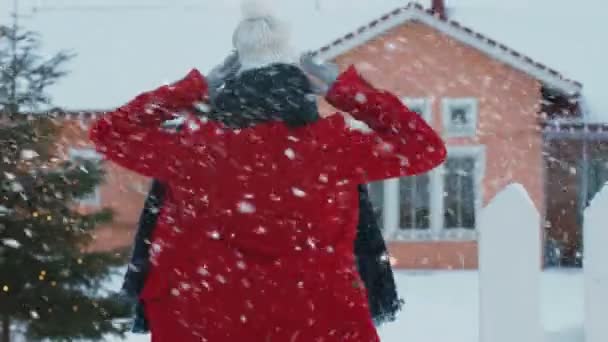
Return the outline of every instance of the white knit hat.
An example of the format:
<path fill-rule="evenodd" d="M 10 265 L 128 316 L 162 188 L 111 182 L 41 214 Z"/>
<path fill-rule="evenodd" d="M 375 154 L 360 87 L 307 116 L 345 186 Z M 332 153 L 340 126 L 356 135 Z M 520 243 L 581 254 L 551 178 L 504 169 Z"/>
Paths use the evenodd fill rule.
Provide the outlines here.
<path fill-rule="evenodd" d="M 241 4 L 243 19 L 238 25 L 233 34 L 233 46 L 237 50 L 240 62 L 242 66 L 241 71 L 265 66 L 270 64 L 279 63 L 296 63 L 297 59 L 290 43 L 290 33 L 289 26 L 284 22 L 276 17 L 271 5 L 268 0 L 264 1 L 260 0 L 243 0 Z"/>

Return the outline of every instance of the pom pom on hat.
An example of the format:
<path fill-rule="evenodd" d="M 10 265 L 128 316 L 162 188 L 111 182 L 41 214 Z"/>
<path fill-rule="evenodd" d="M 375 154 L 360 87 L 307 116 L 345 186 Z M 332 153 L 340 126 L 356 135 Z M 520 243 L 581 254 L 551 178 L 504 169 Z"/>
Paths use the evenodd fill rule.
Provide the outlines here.
<path fill-rule="evenodd" d="M 241 3 L 241 7 L 242 15 L 245 20 L 252 19 L 259 19 L 263 18 L 274 17 L 276 13 L 275 13 L 269 0 L 243 0 Z"/>

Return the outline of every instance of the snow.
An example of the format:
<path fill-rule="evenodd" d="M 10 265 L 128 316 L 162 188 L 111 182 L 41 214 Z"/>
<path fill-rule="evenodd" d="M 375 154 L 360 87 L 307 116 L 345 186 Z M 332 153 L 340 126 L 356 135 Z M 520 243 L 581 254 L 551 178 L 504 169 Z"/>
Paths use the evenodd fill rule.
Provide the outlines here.
<path fill-rule="evenodd" d="M 395 274 L 399 290 L 406 303 L 397 320 L 380 328 L 381 342 L 400 342 L 404 341 L 427 342 L 465 342 L 478 341 L 479 301 L 479 284 L 478 273 L 474 271 L 421 271 L 417 272 L 399 271 Z M 542 273 L 541 292 L 541 306 L 546 338 L 545 342 L 583 342 L 583 274 L 577 270 L 550 270 Z M 124 342 L 149 342 L 149 335 L 130 335 Z M 123 340 L 117 339 L 108 339 L 108 342 L 118 342 Z M 114 287 L 119 288 L 118 281 Z M 513 327 L 514 331 L 519 327 Z"/>
<path fill-rule="evenodd" d="M 297 197 L 304 197 L 306 196 L 306 192 L 301 189 L 300 189 L 296 187 L 292 187 L 292 193 Z"/>
<path fill-rule="evenodd" d="M 606 230 L 606 223 L 608 219 L 608 213 L 605 211 L 608 206 L 608 186 L 605 186 L 593 199 L 590 205 L 585 211 L 584 257 L 585 263 L 585 267 L 584 271 L 585 275 L 585 329 L 587 337 L 587 342 L 604 342 L 607 335 L 608 337 L 608 325 L 605 324 L 605 320 L 608 315 L 608 271 L 605 265 L 605 261 L 608 256 L 606 248 L 606 243 L 608 243 L 608 230 Z"/>
<path fill-rule="evenodd" d="M 17 249 L 21 247 L 21 243 L 18 241 L 14 239 L 12 239 L 6 238 L 8 239 L 3 239 L 1 240 L 2 244 L 8 247 L 12 248 Z"/>
<path fill-rule="evenodd" d="M 292 148 L 287 148 L 284 152 L 285 156 L 291 160 L 295 159 L 295 153 Z"/>
<path fill-rule="evenodd" d="M 25 160 L 30 160 L 35 158 L 39 156 L 39 155 L 36 151 L 29 149 L 25 149 L 21 151 L 21 158 Z"/>
<path fill-rule="evenodd" d="M 241 201 L 238 203 L 238 207 L 237 209 L 240 213 L 247 214 L 251 214 L 255 213 L 256 209 L 255 205 L 252 203 L 248 201 Z"/>
<path fill-rule="evenodd" d="M 0 205 L 0 214 L 4 215 L 10 213 L 10 211 L 6 206 L 2 205 Z"/>

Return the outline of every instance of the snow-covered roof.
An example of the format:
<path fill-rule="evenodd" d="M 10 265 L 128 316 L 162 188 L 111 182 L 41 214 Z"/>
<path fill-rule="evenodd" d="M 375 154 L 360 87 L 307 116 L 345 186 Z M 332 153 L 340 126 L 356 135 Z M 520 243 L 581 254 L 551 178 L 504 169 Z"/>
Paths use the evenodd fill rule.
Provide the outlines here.
<path fill-rule="evenodd" d="M 71 74 L 52 89 L 55 104 L 70 110 L 99 109 L 113 108 L 125 102 L 141 91 L 180 78 L 193 66 L 206 71 L 223 58 L 231 46 L 231 34 L 240 17 L 238 0 L 19 0 L 21 23 L 28 28 L 41 32 L 47 53 L 63 49 L 73 50 L 78 55 L 70 64 Z M 566 79 L 573 79 L 583 84 L 583 96 L 589 121 L 608 121 L 608 97 L 603 94 L 603 81 L 608 79 L 608 68 L 602 66 L 608 58 L 608 48 L 601 44 L 604 35 L 608 30 L 608 23 L 603 17 L 608 4 L 601 0 L 451 0 L 447 2 L 449 18 L 562 73 Z M 330 42 L 393 10 L 407 5 L 409 0 L 276 0 L 277 12 L 291 24 L 296 47 L 301 50 L 316 50 Z M 6 23 L 6 15 L 12 10 L 10 1 L 0 2 L 0 20 Z M 417 1 L 427 8 L 431 0 Z"/>
<path fill-rule="evenodd" d="M 323 59 L 332 59 L 356 47 L 364 44 L 368 41 L 395 27 L 411 21 L 421 22 L 447 35 L 488 55 L 493 58 L 524 72 L 536 78 L 544 84 L 570 96 L 579 95 L 583 85 L 576 81 L 565 78 L 561 73 L 510 48 L 493 40 L 482 34 L 464 26 L 457 21 L 444 19 L 434 14 L 432 10 L 426 9 L 422 5 L 415 3 L 411 3 L 404 7 L 398 8 L 349 33 L 316 51 L 316 55 Z"/>

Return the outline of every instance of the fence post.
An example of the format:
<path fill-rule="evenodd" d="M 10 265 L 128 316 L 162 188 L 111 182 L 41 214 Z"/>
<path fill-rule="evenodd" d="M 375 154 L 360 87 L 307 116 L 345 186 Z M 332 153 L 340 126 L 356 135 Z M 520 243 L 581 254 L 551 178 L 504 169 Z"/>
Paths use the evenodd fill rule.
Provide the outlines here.
<path fill-rule="evenodd" d="M 584 214 L 584 229 L 583 233 L 584 245 L 584 268 L 585 312 L 585 330 L 586 342 L 603 342 L 608 341 L 608 326 L 607 322 L 608 316 L 608 205 L 608 185 L 604 185 L 602 189 L 594 198 Z"/>
<path fill-rule="evenodd" d="M 479 338 L 480 342 L 536 342 L 543 341 L 544 330 L 542 325 L 540 305 L 541 253 L 541 227 L 539 214 L 523 186 L 519 184 L 511 184 L 498 194 L 481 213 L 479 224 L 479 285 L 480 297 Z"/>

